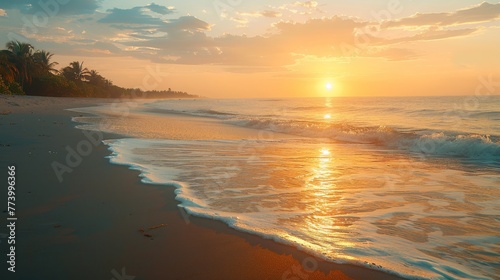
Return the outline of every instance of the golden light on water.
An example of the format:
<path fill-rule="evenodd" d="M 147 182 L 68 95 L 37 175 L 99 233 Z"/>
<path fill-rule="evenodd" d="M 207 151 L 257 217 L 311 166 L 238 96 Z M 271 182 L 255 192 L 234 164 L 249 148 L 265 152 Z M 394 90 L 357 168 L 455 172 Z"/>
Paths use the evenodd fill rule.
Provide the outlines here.
<path fill-rule="evenodd" d="M 330 97 L 326 97 L 325 102 L 325 107 L 328 108 L 332 108 L 332 98 Z"/>
<path fill-rule="evenodd" d="M 343 258 L 350 258 L 343 254 L 338 254 L 346 247 L 352 247 L 355 245 L 346 239 L 346 228 L 344 220 L 335 216 L 339 211 L 338 205 L 342 198 L 337 189 L 336 179 L 339 174 L 337 167 L 337 163 L 333 156 L 336 152 L 329 147 L 325 146 L 316 150 L 316 154 L 312 159 L 309 167 L 310 172 L 305 184 L 309 190 L 307 198 L 309 202 L 307 210 L 310 214 L 305 217 L 303 226 L 310 236 L 314 236 L 318 243 L 305 243 L 305 245 L 311 248 L 318 248 L 325 251 L 325 249 L 330 250 L 332 256 L 339 256 Z"/>
<path fill-rule="evenodd" d="M 331 114 L 325 114 L 324 117 L 324 119 L 331 119 Z"/>

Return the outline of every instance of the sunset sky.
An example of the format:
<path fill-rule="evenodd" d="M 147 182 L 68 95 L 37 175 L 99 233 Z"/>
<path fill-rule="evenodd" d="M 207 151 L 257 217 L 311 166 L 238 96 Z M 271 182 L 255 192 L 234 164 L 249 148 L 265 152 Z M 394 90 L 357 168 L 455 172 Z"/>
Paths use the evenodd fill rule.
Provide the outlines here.
<path fill-rule="evenodd" d="M 55 53 L 54 59 L 62 67 L 75 60 L 84 61 L 84 66 L 96 70 L 119 86 L 160 90 L 170 88 L 209 97 L 242 97 L 317 96 L 454 95 L 473 94 L 479 82 L 479 77 L 491 75 L 500 81 L 500 3 L 468 0 L 439 1 L 421 0 L 328 1 L 194 0 L 147 1 L 91 0 L 0 0 L 0 45 L 10 40 L 27 41 L 37 48 Z"/>

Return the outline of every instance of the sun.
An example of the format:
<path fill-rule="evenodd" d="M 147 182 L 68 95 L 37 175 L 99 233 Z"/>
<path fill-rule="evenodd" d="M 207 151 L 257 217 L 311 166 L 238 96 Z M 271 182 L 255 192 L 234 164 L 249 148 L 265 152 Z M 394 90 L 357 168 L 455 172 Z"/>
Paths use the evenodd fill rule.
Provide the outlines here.
<path fill-rule="evenodd" d="M 326 148 L 322 148 L 320 151 L 321 155 L 324 156 L 328 156 L 332 153 Z"/>
<path fill-rule="evenodd" d="M 323 97 L 332 97 L 338 95 L 340 88 L 341 84 L 336 80 L 335 79 L 330 77 L 331 78 L 323 78 L 317 83 L 315 85 L 316 90 L 319 95 Z"/>

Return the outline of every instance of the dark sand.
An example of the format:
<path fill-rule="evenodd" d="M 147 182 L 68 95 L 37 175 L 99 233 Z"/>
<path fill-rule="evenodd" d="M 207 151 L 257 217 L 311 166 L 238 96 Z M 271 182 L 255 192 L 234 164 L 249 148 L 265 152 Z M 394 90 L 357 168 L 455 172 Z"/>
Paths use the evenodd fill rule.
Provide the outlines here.
<path fill-rule="evenodd" d="M 7 246 L 5 238 L 0 239 L 1 264 L 0 279 L 117 279 L 153 279 L 377 279 L 401 279 L 376 271 L 349 265 L 336 265 L 318 260 L 292 247 L 234 230 L 221 222 L 184 215 L 177 207 L 172 187 L 148 185 L 141 183 L 137 173 L 122 166 L 111 165 L 104 156 L 111 154 L 103 144 L 96 146 L 71 173 L 65 173 L 61 184 L 56 177 L 51 165 L 54 160 L 64 164 L 68 146 L 75 149 L 80 142 L 87 139 L 70 119 L 79 113 L 62 110 L 99 103 L 106 100 L 50 98 L 8 98 L 0 96 L 0 178 L 4 185 L 0 194 L 2 228 L 0 234 L 8 233 L 5 224 L 7 212 L 7 165 L 15 165 L 17 169 L 16 207 L 17 211 L 16 246 L 16 273 L 8 272 L 6 262 Z M 141 228 L 153 237 L 147 237 L 141 232 Z M 106 138 L 116 138 L 120 136 L 107 134 Z M 124 277 L 122 268 L 131 277 Z M 166 224 L 156 229 L 148 228 Z M 312 270 L 317 263 L 317 269 Z"/>

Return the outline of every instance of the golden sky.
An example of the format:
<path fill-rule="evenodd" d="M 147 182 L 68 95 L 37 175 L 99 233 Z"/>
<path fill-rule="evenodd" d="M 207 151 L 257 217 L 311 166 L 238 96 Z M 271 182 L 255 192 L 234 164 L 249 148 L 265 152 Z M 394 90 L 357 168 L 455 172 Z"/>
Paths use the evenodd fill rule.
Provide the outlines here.
<path fill-rule="evenodd" d="M 208 1 L 135 1 L 131 3 L 92 0 L 80 1 L 53 0 L 48 2 L 30 0 L 12 1 L 0 0 L 0 43 L 5 44 L 8 40 L 17 39 L 30 42 L 37 48 L 55 53 L 54 59 L 63 67 L 75 60 L 84 61 L 84 66 L 94 69 L 120 86 L 160 90 L 170 88 L 209 97 L 387 96 L 430 95 L 455 95 L 474 94 L 480 78 L 491 75 L 500 81 L 500 32 L 499 27 L 500 3 L 462 0 L 456 1 L 413 1 L 409 0 L 343 1 L 271 1 L 222 0 Z"/>

